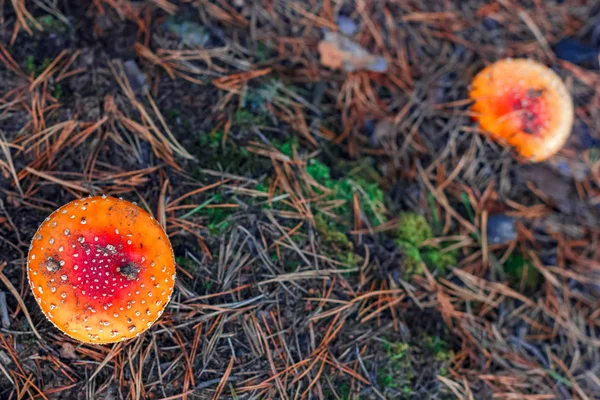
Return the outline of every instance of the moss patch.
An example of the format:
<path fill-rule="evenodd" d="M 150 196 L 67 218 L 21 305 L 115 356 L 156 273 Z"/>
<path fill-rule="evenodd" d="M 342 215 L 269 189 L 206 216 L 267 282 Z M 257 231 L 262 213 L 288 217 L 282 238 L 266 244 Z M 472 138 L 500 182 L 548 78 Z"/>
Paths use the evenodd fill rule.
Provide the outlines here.
<path fill-rule="evenodd" d="M 46 14 L 38 18 L 37 20 L 44 29 L 45 31 L 60 34 L 66 34 L 68 30 L 68 26 L 61 21 L 50 14 Z"/>
<path fill-rule="evenodd" d="M 407 396 L 413 394 L 412 385 L 412 381 L 414 374 L 410 358 L 411 348 L 407 343 L 401 342 L 395 342 L 385 341 L 383 345 L 387 359 L 386 363 L 378 372 L 378 380 L 380 385 L 384 387 L 396 390 Z"/>
<path fill-rule="evenodd" d="M 239 109 L 234 115 L 233 122 L 234 126 L 242 127 L 247 128 L 254 124 L 259 125 L 265 125 L 265 120 L 261 113 L 254 113 L 246 109 Z"/>
<path fill-rule="evenodd" d="M 317 230 L 321 236 L 322 240 L 326 241 L 342 250 L 347 251 L 353 251 L 354 247 L 351 241 L 347 237 L 345 233 L 335 229 L 331 224 L 326 221 L 326 219 L 322 213 L 318 213 L 315 217 L 315 226 Z"/>
<path fill-rule="evenodd" d="M 364 215 L 372 226 L 377 226 L 385 221 L 384 193 L 376 182 L 368 182 L 362 178 L 352 174 L 347 177 L 336 179 L 332 178 L 330 168 L 324 164 L 314 159 L 309 162 L 306 170 L 311 177 L 321 185 L 333 192 L 327 196 L 325 200 L 343 200 L 342 206 L 337 207 L 334 211 L 341 221 L 347 222 L 352 221 L 354 194 L 358 196 Z"/>
<path fill-rule="evenodd" d="M 448 365 L 449 361 L 453 359 L 455 355 L 454 351 L 450 350 L 447 344 L 444 340 L 439 337 L 435 336 L 428 336 L 424 338 L 424 342 L 426 347 L 433 355 L 435 361 L 440 363 L 439 372 L 440 376 L 446 376 L 448 373 Z"/>
<path fill-rule="evenodd" d="M 208 165 L 213 166 L 212 169 L 219 169 L 215 166 L 220 166 L 225 172 L 232 172 L 242 175 L 246 173 L 260 171 L 269 169 L 269 161 L 250 153 L 244 146 L 240 146 L 227 139 L 224 143 L 223 139 L 224 133 L 220 128 L 218 131 L 208 133 L 204 132 L 199 134 L 197 145 L 192 151 L 195 156 L 201 161 L 200 165 Z"/>
<path fill-rule="evenodd" d="M 424 216 L 412 213 L 401 213 L 398 227 L 396 230 L 394 239 L 397 246 L 403 250 L 405 256 L 404 273 L 404 278 L 409 279 L 416 274 L 422 275 L 424 272 L 422 267 L 422 263 L 426 264 L 428 268 L 438 271 L 441 274 L 446 274 L 451 266 L 457 265 L 456 251 L 445 251 L 429 246 L 423 245 L 426 240 L 433 238 L 433 230 L 427 221 Z"/>
<path fill-rule="evenodd" d="M 533 291 L 539 287 L 543 281 L 543 277 L 537 269 L 519 252 L 515 251 L 508 257 L 503 266 L 508 279 L 511 286 L 516 289 L 520 289 L 523 283 L 525 291 Z"/>
<path fill-rule="evenodd" d="M 281 143 L 277 140 L 276 139 L 272 141 L 273 146 L 280 150 L 283 154 L 289 157 L 292 157 L 293 153 L 293 149 L 298 147 L 299 143 L 298 138 L 294 135 L 291 139 L 283 143 Z"/>
<path fill-rule="evenodd" d="M 424 216 L 412 213 L 402 213 L 400 216 L 400 221 L 397 230 L 397 240 L 403 243 L 409 243 L 414 246 L 419 247 L 427 240 L 433 237 L 433 233 L 431 228 Z"/>
<path fill-rule="evenodd" d="M 383 352 L 385 356 L 385 360 L 380 366 L 377 374 L 378 382 L 387 398 L 420 399 L 421 390 L 426 381 L 432 382 L 437 381 L 437 375 L 445 376 L 449 374 L 450 361 L 456 356 L 446 341 L 438 336 L 416 331 L 412 336 L 410 343 L 389 337 L 383 339 Z"/>
<path fill-rule="evenodd" d="M 206 209 L 205 216 L 206 214 L 207 218 L 206 226 L 212 234 L 220 234 L 226 230 L 229 225 L 228 217 L 237 211 L 237 208 L 228 208 L 210 207 Z M 215 199 L 213 203 L 218 205 L 227 202 L 221 194 L 214 195 L 214 199 Z"/>
<path fill-rule="evenodd" d="M 331 209 L 326 214 L 315 209 L 315 226 L 324 244 L 331 249 L 327 252 L 335 259 L 348 265 L 358 266 L 362 258 L 354 252 L 354 247 L 346 232 L 350 229 L 354 214 L 354 195 L 359 199 L 364 218 L 366 218 L 371 226 L 377 226 L 385 221 L 384 193 L 377 183 L 367 181 L 362 178 L 351 173 L 337 179 L 332 177 L 330 168 L 323 163 L 313 159 L 308 163 L 306 171 L 318 184 L 328 189 L 328 193 L 322 201 L 339 203 L 339 205 Z M 315 189 L 318 193 L 321 189 Z"/>

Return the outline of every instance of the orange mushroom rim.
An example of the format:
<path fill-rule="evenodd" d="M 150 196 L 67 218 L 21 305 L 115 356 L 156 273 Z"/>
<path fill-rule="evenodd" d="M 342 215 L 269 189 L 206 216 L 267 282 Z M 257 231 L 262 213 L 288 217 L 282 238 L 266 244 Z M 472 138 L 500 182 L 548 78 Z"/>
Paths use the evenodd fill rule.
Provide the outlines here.
<path fill-rule="evenodd" d="M 545 65 L 529 59 L 509 59 L 498 60 L 477 73 L 471 84 L 469 96 L 473 102 L 472 109 L 475 113 L 472 118 L 479 122 L 480 127 L 495 139 L 512 145 L 524 158 L 535 162 L 545 160 L 557 152 L 565 143 L 572 129 L 574 114 L 574 107 L 569 91 L 560 77 L 552 70 Z"/>
<path fill-rule="evenodd" d="M 62 206 L 45 219 L 38 229 L 31 242 L 27 262 L 28 279 L 36 301 L 49 321 L 67 335 L 82 342 L 102 344 L 116 342 L 138 336 L 159 319 L 172 296 L 176 277 L 176 266 L 172 247 L 167 235 L 156 219 L 135 204 L 124 200 L 103 195 L 75 200 Z"/>

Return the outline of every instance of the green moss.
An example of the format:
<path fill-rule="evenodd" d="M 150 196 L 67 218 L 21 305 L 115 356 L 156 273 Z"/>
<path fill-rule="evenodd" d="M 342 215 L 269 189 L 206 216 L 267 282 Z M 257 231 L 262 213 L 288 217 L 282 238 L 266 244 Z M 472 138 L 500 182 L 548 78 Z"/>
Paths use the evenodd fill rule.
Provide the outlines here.
<path fill-rule="evenodd" d="M 427 240 L 433 237 L 433 233 L 431 228 L 424 216 L 413 213 L 402 213 L 400 216 L 399 223 L 396 234 L 397 234 L 397 239 L 401 242 L 406 242 L 418 247 L 419 247 Z"/>
<path fill-rule="evenodd" d="M 350 267 L 356 267 L 362 262 L 362 258 L 354 252 L 354 245 L 348 238 L 345 232 L 339 230 L 339 225 L 328 220 L 326 216 L 321 213 L 317 213 L 315 216 L 315 227 L 320 236 L 320 242 L 324 247 L 327 255 L 332 258 Z"/>
<path fill-rule="evenodd" d="M 353 204 L 355 194 L 359 199 L 362 211 L 372 226 L 376 226 L 384 222 L 384 193 L 376 183 L 369 182 L 352 174 L 337 179 L 333 178 L 329 167 L 323 163 L 313 159 L 309 161 L 305 171 L 320 185 L 328 189 L 327 195 L 322 201 L 337 202 L 341 204 L 330 211 L 334 216 L 315 212 L 315 224 L 323 242 L 331 245 L 335 259 L 349 265 L 360 265 L 361 257 L 354 253 L 354 246 L 345 233 L 350 229 L 354 214 Z M 314 188 L 320 195 L 320 189 Z"/>
<path fill-rule="evenodd" d="M 514 251 L 507 259 L 503 266 L 509 282 L 513 288 L 519 289 L 523 281 L 525 289 L 526 291 L 534 291 L 543 281 L 543 277 L 537 269 L 533 266 L 529 260 L 526 260 L 520 252 Z M 523 280 L 525 273 L 526 275 L 524 282 Z"/>
<path fill-rule="evenodd" d="M 52 92 L 52 96 L 58 100 L 60 100 L 63 94 L 63 86 L 60 84 L 56 84 Z"/>
<path fill-rule="evenodd" d="M 429 193 L 427 197 L 429 206 L 431 212 L 432 218 L 432 225 L 434 229 L 435 234 L 439 234 L 442 232 L 442 228 L 439 217 L 437 212 L 436 201 L 432 193 Z"/>
<path fill-rule="evenodd" d="M 393 343 L 386 341 L 384 344 L 384 349 L 389 359 L 393 361 L 402 359 L 406 359 L 407 354 L 410 348 L 408 343 L 401 342 L 397 342 Z"/>
<path fill-rule="evenodd" d="M 216 149 L 220 147 L 224 134 L 223 130 L 220 129 L 210 133 L 200 133 L 200 145 L 204 148 Z"/>
<path fill-rule="evenodd" d="M 265 62 L 268 58 L 273 56 L 277 54 L 276 53 L 274 47 L 264 42 L 260 41 L 258 41 L 256 47 L 255 55 L 258 62 Z"/>
<path fill-rule="evenodd" d="M 39 68 L 36 69 L 36 76 L 39 75 L 50 66 L 53 60 L 48 58 L 45 58 L 40 65 Z"/>
<path fill-rule="evenodd" d="M 423 275 L 424 272 L 422 266 L 423 259 L 421 257 L 421 253 L 417 247 L 408 242 L 397 242 L 405 257 L 403 267 L 403 279 L 411 279 L 413 275 Z"/>
<path fill-rule="evenodd" d="M 351 395 L 351 388 L 350 384 L 346 382 L 342 382 L 341 384 L 335 385 L 335 396 L 331 389 L 324 390 L 324 398 L 327 400 L 336 400 L 340 399 L 345 400 L 349 400 Z"/>
<path fill-rule="evenodd" d="M 241 127 L 247 128 L 254 124 L 259 126 L 265 124 L 265 119 L 263 115 L 258 113 L 254 113 L 246 109 L 239 109 L 234 115 L 233 121 L 234 125 Z"/>
<path fill-rule="evenodd" d="M 384 206 L 385 194 L 377 182 L 369 182 L 361 178 L 356 178 L 351 182 L 354 190 L 361 194 L 365 204 L 364 205 L 363 210 L 370 221 L 375 226 L 379 225 L 385 222 L 385 208 Z"/>
<path fill-rule="evenodd" d="M 285 272 L 289 273 L 296 272 L 300 266 L 302 264 L 293 258 L 288 258 L 283 261 L 282 259 L 282 261 L 283 267 Z"/>
<path fill-rule="evenodd" d="M 29 75 L 29 74 L 34 73 L 36 68 L 34 56 L 30 55 L 25 58 L 25 60 L 23 66 L 24 71 Z"/>
<path fill-rule="evenodd" d="M 193 274 L 194 273 L 198 270 L 198 267 L 196 263 L 192 260 L 188 258 L 179 256 L 175 258 L 176 263 L 185 270 Z"/>
<path fill-rule="evenodd" d="M 280 150 L 283 154 L 289 157 L 292 157 L 293 153 L 293 149 L 299 145 L 298 139 L 295 135 L 287 142 L 281 145 Z"/>
<path fill-rule="evenodd" d="M 206 208 L 204 213 L 207 219 L 206 226 L 212 234 L 218 235 L 224 232 L 228 228 L 229 224 L 228 217 L 234 213 L 238 209 L 234 208 L 228 208 L 214 207 L 212 208 Z M 216 194 L 214 198 L 213 204 L 221 204 L 227 202 L 221 194 Z"/>
<path fill-rule="evenodd" d="M 454 251 L 444 251 L 436 248 L 422 245 L 425 241 L 433 237 L 433 231 L 424 216 L 412 213 L 402 213 L 400 217 L 399 225 L 395 233 L 395 241 L 398 247 L 402 249 L 405 255 L 404 270 L 404 277 L 409 280 L 414 274 L 422 275 L 424 272 L 422 266 L 423 261 L 430 269 L 438 271 L 442 275 L 447 273 L 450 267 L 455 266 L 457 262 L 456 257 L 458 252 Z"/>
<path fill-rule="evenodd" d="M 379 366 L 377 377 L 386 398 L 400 398 L 404 399 L 415 398 L 423 398 L 414 391 L 415 381 L 422 382 L 430 379 L 435 380 L 435 376 L 440 375 L 444 376 L 448 375 L 450 362 L 455 356 L 446 341 L 436 335 L 429 335 L 415 330 L 412 343 L 410 344 L 391 338 L 383 339 L 383 350 L 385 354 L 385 362 Z"/>
<path fill-rule="evenodd" d="M 463 192 L 461 194 L 461 200 L 467 212 L 470 221 L 473 222 L 475 221 L 475 216 L 474 211 L 467 193 Z"/>
<path fill-rule="evenodd" d="M 285 155 L 289 157 L 292 157 L 294 148 L 298 148 L 299 144 L 299 140 L 296 136 L 292 136 L 290 139 L 283 143 L 276 139 L 272 139 L 271 142 L 272 146 L 278 149 Z"/>
<path fill-rule="evenodd" d="M 443 252 L 439 249 L 427 247 L 419 248 L 407 242 L 403 242 L 399 244 L 405 255 L 403 273 L 405 279 L 410 279 L 415 275 L 423 275 L 424 271 L 422 265 L 423 262 L 428 267 L 430 271 L 437 271 L 440 275 L 444 275 L 448 273 L 451 267 L 455 266 L 457 262 L 456 257 L 456 251 L 447 252 Z"/>
<path fill-rule="evenodd" d="M 334 210 L 335 214 L 339 216 L 341 221 L 348 222 L 352 220 L 353 212 L 353 205 L 354 193 L 358 196 L 365 216 L 373 226 L 379 225 L 385 221 L 384 212 L 384 199 L 385 195 L 377 183 L 367 181 L 359 177 L 351 176 L 338 179 L 332 179 L 329 167 L 319 161 L 312 159 L 309 163 L 306 170 L 309 175 L 321 185 L 333 192 L 324 200 L 343 200 L 343 205 Z"/>
<path fill-rule="evenodd" d="M 348 399 L 350 398 L 351 388 L 350 386 L 346 381 L 339 386 L 338 395 L 343 399 Z"/>
<path fill-rule="evenodd" d="M 350 268 L 359 267 L 363 261 L 363 258 L 354 252 L 350 251 L 349 251 L 338 254 L 337 255 L 337 260 L 341 262 Z"/>
<path fill-rule="evenodd" d="M 263 170 L 270 165 L 270 160 L 248 152 L 246 148 L 238 145 L 233 141 L 228 138 L 224 143 L 223 140 L 224 133 L 222 129 L 217 131 L 208 133 L 200 133 L 198 137 L 197 145 L 189 151 L 196 156 L 200 162 L 196 171 L 191 172 L 195 176 L 202 176 L 201 169 L 208 167 L 211 169 L 222 169 L 227 172 L 232 172 L 236 174 L 243 175 L 250 172 L 255 173 Z"/>
<path fill-rule="evenodd" d="M 335 229 L 334 225 L 328 223 L 322 213 L 318 213 L 315 217 L 315 226 L 320 235 L 322 240 L 330 243 L 339 248 L 340 250 L 353 251 L 354 247 L 351 241 L 347 237 L 345 233 Z"/>
<path fill-rule="evenodd" d="M 306 171 L 316 182 L 330 191 L 323 201 L 341 201 L 341 205 L 331 210 L 335 217 L 317 212 L 315 216 L 315 225 L 324 243 L 330 245 L 333 258 L 347 265 L 355 266 L 360 264 L 362 258 L 354 252 L 354 246 L 345 233 L 350 229 L 350 224 L 354 215 L 354 195 L 356 194 L 360 200 L 361 206 L 365 216 L 374 227 L 384 222 L 383 192 L 376 183 L 371 183 L 361 178 L 352 175 L 337 179 L 332 178 L 330 167 L 314 159 L 307 164 Z M 320 190 L 315 187 L 316 192 Z"/>
<path fill-rule="evenodd" d="M 332 188 L 333 182 L 330 175 L 330 171 L 329 167 L 322 163 L 312 159 L 309 163 L 306 168 L 307 173 L 320 184 L 328 188 Z"/>
<path fill-rule="evenodd" d="M 409 396 L 413 393 L 412 386 L 412 380 L 414 377 L 414 370 L 411 365 L 410 354 L 411 350 L 409 344 L 402 342 L 396 342 L 384 341 L 384 348 L 387 358 L 386 363 L 378 372 L 378 378 L 380 383 L 383 387 L 393 389 L 399 391 L 404 394 Z"/>
<path fill-rule="evenodd" d="M 260 184 L 256 185 L 255 190 L 266 193 L 268 193 L 269 187 L 264 183 L 258 183 Z"/>
<path fill-rule="evenodd" d="M 436 336 L 428 336 L 424 338 L 424 343 L 427 349 L 433 354 L 434 360 L 440 364 L 439 374 L 445 377 L 448 373 L 448 362 L 454 358 L 455 354 L 452 350 L 449 350 L 446 342 L 442 339 Z"/>
<path fill-rule="evenodd" d="M 48 58 L 44 59 L 41 64 L 38 65 L 35 60 L 34 56 L 30 55 L 26 57 L 23 65 L 23 69 L 28 75 L 33 73 L 34 77 L 38 76 L 51 64 L 53 60 Z"/>
<path fill-rule="evenodd" d="M 60 34 L 66 34 L 69 27 L 49 13 L 38 18 L 37 20 L 44 29 L 45 31 L 52 32 Z"/>
<path fill-rule="evenodd" d="M 175 107 L 168 109 L 167 115 L 168 119 L 173 120 L 181 116 L 181 111 L 179 108 Z"/>
<path fill-rule="evenodd" d="M 431 248 L 426 250 L 421 254 L 424 260 L 428 267 L 432 268 L 438 271 L 443 275 L 447 273 L 451 267 L 456 266 L 457 262 L 456 255 L 456 251 L 444 252 L 438 249 Z"/>
<path fill-rule="evenodd" d="M 197 22 L 185 20 L 185 16 L 180 15 L 170 17 L 165 20 L 163 26 L 167 32 L 168 32 L 173 36 L 177 37 L 185 44 L 196 47 L 205 47 L 208 43 L 210 39 L 210 35 L 205 27 Z"/>

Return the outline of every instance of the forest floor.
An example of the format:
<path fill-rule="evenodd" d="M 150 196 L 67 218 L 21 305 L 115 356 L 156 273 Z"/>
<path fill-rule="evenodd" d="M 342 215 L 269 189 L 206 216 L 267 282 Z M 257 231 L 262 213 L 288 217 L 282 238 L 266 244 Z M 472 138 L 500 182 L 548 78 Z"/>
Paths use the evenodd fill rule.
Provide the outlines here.
<path fill-rule="evenodd" d="M 351 1 L 99 0 L 89 1 L 0 0 L 0 399 L 466 399 L 600 399 L 600 80 L 598 60 L 600 45 L 600 5 L 582 0 L 544 1 Z M 138 339 L 105 346 L 78 343 L 61 333 L 46 320 L 29 291 L 25 269 L 29 241 L 43 219 L 57 207 L 78 197 L 102 193 L 135 201 L 157 217 L 170 235 L 178 264 L 176 291 L 162 318 Z M 551 66 L 565 81 L 575 101 L 576 119 L 571 138 L 555 158 L 539 164 L 523 162 L 509 149 L 488 139 L 473 120 L 467 93 L 471 79 L 487 64 L 505 57 L 529 57 Z"/>

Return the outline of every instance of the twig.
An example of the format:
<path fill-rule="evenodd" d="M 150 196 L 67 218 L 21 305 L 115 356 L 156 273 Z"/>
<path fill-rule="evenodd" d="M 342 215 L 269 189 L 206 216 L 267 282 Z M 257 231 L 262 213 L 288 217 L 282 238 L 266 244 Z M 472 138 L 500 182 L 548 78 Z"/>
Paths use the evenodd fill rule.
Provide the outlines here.
<path fill-rule="evenodd" d="M 6 329 L 10 328 L 10 321 L 6 299 L 6 294 L 2 291 L 0 291 L 0 318 L 3 328 Z"/>
<path fill-rule="evenodd" d="M 6 286 L 16 299 L 21 307 L 24 314 L 32 330 L 38 339 L 42 340 L 41 335 L 37 331 L 23 300 L 8 278 L 4 275 L 3 270 L 6 265 L 6 262 L 3 262 L 0 266 L 0 279 Z"/>

